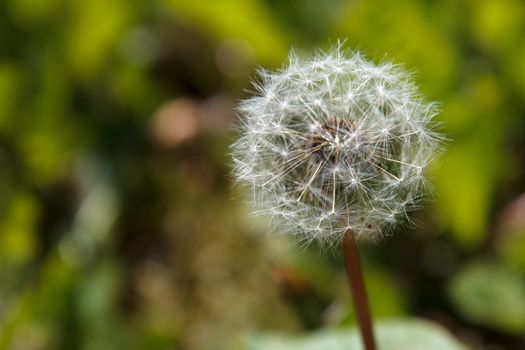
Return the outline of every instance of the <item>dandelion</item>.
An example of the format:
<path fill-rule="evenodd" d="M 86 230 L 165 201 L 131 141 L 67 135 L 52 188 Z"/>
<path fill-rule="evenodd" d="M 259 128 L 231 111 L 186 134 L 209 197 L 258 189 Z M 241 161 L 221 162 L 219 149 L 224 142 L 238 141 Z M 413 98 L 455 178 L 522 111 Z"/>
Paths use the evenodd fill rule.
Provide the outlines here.
<path fill-rule="evenodd" d="M 257 95 L 243 101 L 238 108 L 241 116 L 241 136 L 233 146 L 234 171 L 239 182 L 249 185 L 258 213 L 269 215 L 274 225 L 284 232 L 294 234 L 298 240 L 308 243 L 314 240 L 329 244 L 340 242 L 345 233 L 350 232 L 358 239 L 375 239 L 389 233 L 396 223 L 408 220 L 407 213 L 418 204 L 429 186 L 423 172 L 439 149 L 442 137 L 433 130 L 433 118 L 437 113 L 436 105 L 422 100 L 409 76 L 397 66 L 390 63 L 375 65 L 358 53 L 349 54 L 338 48 L 325 54 L 321 52 L 310 58 L 303 58 L 291 53 L 287 66 L 276 72 L 260 70 L 261 81 L 256 84 Z"/>
<path fill-rule="evenodd" d="M 347 53 L 339 47 L 328 52 L 319 52 L 312 57 L 300 57 L 292 53 L 286 66 L 278 71 L 260 71 L 260 82 L 255 84 L 257 95 L 243 101 L 238 108 L 241 116 L 240 137 L 233 145 L 234 172 L 239 182 L 250 187 L 257 213 L 268 215 L 281 231 L 295 235 L 299 241 L 308 243 L 315 241 L 331 245 L 342 241 L 346 268 L 365 349 L 374 350 L 375 344 L 365 287 L 356 243 L 356 239 L 374 239 L 388 234 L 397 223 L 408 220 L 408 212 L 416 207 L 430 186 L 424 175 L 425 170 L 440 149 L 443 137 L 434 130 L 433 118 L 437 113 L 436 104 L 424 101 L 408 74 L 392 63 L 373 64 L 358 53 Z"/>

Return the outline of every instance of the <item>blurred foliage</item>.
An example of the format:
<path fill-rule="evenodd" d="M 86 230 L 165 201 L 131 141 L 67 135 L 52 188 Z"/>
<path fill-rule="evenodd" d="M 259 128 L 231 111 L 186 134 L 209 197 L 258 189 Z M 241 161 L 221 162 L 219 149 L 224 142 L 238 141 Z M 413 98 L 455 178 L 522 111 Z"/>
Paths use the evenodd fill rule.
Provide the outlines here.
<path fill-rule="evenodd" d="M 451 282 L 450 293 L 460 312 L 475 322 L 522 334 L 525 327 L 525 282 L 521 275 L 510 269 L 495 263 L 484 262 L 486 263 L 476 262 L 464 267 Z"/>
<path fill-rule="evenodd" d="M 377 319 L 415 315 L 440 323 L 473 348 L 524 349 L 525 213 L 525 2 L 518 0 L 427 0 L 371 1 L 255 0 L 199 1 L 164 0 L 0 0 L 0 285 L 0 349 L 238 349 L 248 333 L 293 332 L 329 328 L 339 336 L 355 323 L 340 256 L 311 247 L 299 250 L 281 235 L 265 236 L 265 224 L 252 220 L 229 179 L 228 154 L 235 102 L 248 93 L 256 65 L 278 68 L 290 48 L 328 47 L 343 38 L 348 47 L 361 49 L 373 60 L 393 60 L 412 70 L 424 94 L 441 103 L 443 130 L 451 140 L 448 150 L 430 174 L 436 185 L 436 199 L 413 217 L 423 224 L 385 239 L 381 244 L 363 247 L 364 264 L 373 312 Z M 419 324 L 408 324 L 406 332 L 418 331 Z"/>
<path fill-rule="evenodd" d="M 417 320 L 405 320 L 401 321 L 395 321 L 379 322 L 376 324 L 377 332 L 378 350 L 395 350 L 399 349 L 410 350 L 462 350 L 466 349 L 455 340 L 445 331 L 439 327 L 428 322 Z M 296 337 L 273 335 L 253 335 L 247 342 L 247 349 L 254 350 L 272 349 L 275 350 L 317 350 L 339 349 L 346 348 L 358 350 L 363 349 L 363 347 L 358 333 L 355 329 L 353 332 L 343 331 L 319 331 L 307 337 L 301 338 Z"/>

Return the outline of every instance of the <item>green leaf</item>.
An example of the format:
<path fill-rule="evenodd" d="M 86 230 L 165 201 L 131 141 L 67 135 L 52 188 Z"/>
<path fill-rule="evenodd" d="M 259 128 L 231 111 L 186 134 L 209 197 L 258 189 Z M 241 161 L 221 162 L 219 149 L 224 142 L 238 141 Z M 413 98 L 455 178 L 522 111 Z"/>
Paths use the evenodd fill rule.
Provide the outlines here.
<path fill-rule="evenodd" d="M 459 312 L 466 318 L 478 323 L 505 331 L 521 334 L 525 328 L 525 284 L 521 274 L 505 266 L 488 262 L 479 262 L 468 266 L 458 273 L 450 284 L 449 292 L 454 303 Z"/>
<path fill-rule="evenodd" d="M 429 322 L 420 320 L 392 320 L 379 322 L 375 324 L 379 350 L 466 350 L 467 348 L 463 346 L 442 328 Z M 303 350 L 344 349 L 359 350 L 363 349 L 357 328 L 349 330 L 326 330 L 303 336 L 293 336 L 270 334 L 256 335 L 248 339 L 246 350 L 254 350 L 270 349 L 275 350 L 288 350 L 299 349 Z"/>

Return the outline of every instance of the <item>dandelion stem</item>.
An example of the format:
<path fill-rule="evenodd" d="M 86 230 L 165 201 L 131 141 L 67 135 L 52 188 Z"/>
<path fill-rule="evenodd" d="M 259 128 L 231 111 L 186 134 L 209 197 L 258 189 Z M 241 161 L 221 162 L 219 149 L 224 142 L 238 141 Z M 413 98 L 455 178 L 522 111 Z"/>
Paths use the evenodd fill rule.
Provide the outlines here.
<path fill-rule="evenodd" d="M 353 302 L 365 350 L 376 350 L 376 346 L 374 336 L 371 319 L 369 304 L 360 261 L 358 248 L 353 233 L 349 231 L 345 235 L 343 242 L 343 249 L 347 276 L 352 294 Z"/>

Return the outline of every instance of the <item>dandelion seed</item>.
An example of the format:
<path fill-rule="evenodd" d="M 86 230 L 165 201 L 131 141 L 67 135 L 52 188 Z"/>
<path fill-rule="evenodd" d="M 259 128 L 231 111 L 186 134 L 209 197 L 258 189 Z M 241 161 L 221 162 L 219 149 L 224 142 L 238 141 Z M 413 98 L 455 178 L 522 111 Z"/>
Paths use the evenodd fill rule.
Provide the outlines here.
<path fill-rule="evenodd" d="M 303 58 L 291 53 L 288 64 L 279 71 L 261 71 L 261 83 L 255 86 L 260 95 L 246 99 L 239 105 L 240 123 L 240 138 L 233 144 L 234 172 L 240 183 L 250 186 L 258 213 L 269 215 L 276 226 L 306 242 L 317 240 L 328 242 L 340 241 L 350 227 L 356 238 L 375 238 L 385 234 L 398 222 L 407 219 L 407 214 L 422 198 L 428 183 L 424 178 L 424 170 L 442 144 L 443 137 L 434 131 L 433 118 L 437 113 L 436 104 L 423 101 L 409 76 L 398 67 L 389 63 L 374 65 L 358 53 L 350 53 L 338 48 L 327 53 L 320 52 L 312 57 Z"/>

